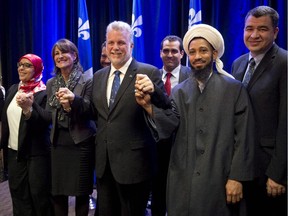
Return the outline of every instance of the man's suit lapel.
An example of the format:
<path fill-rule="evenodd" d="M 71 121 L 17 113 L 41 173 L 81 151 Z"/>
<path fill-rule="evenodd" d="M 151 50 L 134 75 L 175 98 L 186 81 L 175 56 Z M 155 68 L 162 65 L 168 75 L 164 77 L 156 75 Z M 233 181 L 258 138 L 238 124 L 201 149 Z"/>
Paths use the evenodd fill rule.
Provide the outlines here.
<path fill-rule="evenodd" d="M 273 45 L 273 47 L 267 52 L 263 58 L 260 63 L 255 70 L 255 71 L 247 87 L 249 89 L 251 88 L 263 73 L 268 66 L 274 64 L 273 62 L 275 58 L 275 54 L 277 49 L 277 45 Z"/>
<path fill-rule="evenodd" d="M 237 70 L 234 74 L 235 79 L 236 79 L 242 82 L 242 81 L 244 77 L 245 72 L 247 68 L 249 60 L 249 55 L 247 55 L 249 54 L 245 55 L 244 60 L 240 62 Z"/>
<path fill-rule="evenodd" d="M 111 66 L 109 66 L 105 68 L 105 73 L 104 71 L 102 79 L 104 81 L 100 82 L 97 83 L 101 85 L 95 88 L 97 92 L 98 87 L 100 92 L 103 92 L 103 96 L 101 102 L 102 100 L 103 106 L 107 112 L 107 115 L 109 110 L 108 104 L 107 93 L 107 85 L 110 72 L 111 68 Z"/>
<path fill-rule="evenodd" d="M 184 79 L 185 81 L 184 75 L 185 77 L 185 72 L 182 66 L 180 66 L 179 77 L 178 83 L 181 83 Z"/>
<path fill-rule="evenodd" d="M 188 70 L 189 69 L 181 65 L 179 73 L 179 82 L 177 83 L 180 83 L 187 79 L 189 77 L 190 73 L 190 71 Z"/>

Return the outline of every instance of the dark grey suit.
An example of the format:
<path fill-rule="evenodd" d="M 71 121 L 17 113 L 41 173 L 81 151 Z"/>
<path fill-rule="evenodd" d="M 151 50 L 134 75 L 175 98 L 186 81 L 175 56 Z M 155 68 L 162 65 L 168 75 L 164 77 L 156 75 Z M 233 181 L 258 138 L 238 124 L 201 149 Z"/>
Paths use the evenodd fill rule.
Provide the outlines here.
<path fill-rule="evenodd" d="M 287 51 L 279 48 L 275 43 L 265 55 L 257 67 L 247 87 L 248 92 L 250 96 L 255 116 L 256 124 L 256 156 L 255 154 L 257 185 L 252 186 L 255 188 L 258 187 L 263 190 L 257 191 L 257 200 L 266 196 L 266 182 L 268 177 L 280 184 L 285 185 L 287 184 Z M 247 67 L 249 54 L 248 53 L 241 56 L 232 63 L 232 73 L 235 78 L 242 81 Z M 268 197 L 266 204 L 260 202 L 258 207 L 263 210 L 263 214 L 255 211 L 257 215 L 265 215 L 269 212 L 270 206 L 276 199 L 269 200 Z M 258 209 L 254 204 L 253 209 Z M 286 200 L 284 204 L 287 208 Z M 260 192 L 264 195 L 259 195 Z M 273 209 L 279 209 L 278 207 Z"/>
<path fill-rule="evenodd" d="M 95 151 L 97 183 L 100 184 L 98 188 L 100 215 L 111 215 L 115 214 L 120 215 L 119 209 L 112 209 L 107 206 L 107 209 L 101 208 L 108 203 L 113 202 L 112 197 L 116 195 L 119 191 L 106 181 L 107 172 L 111 174 L 109 180 L 116 182 L 120 185 L 125 185 L 126 190 L 123 194 L 127 195 L 131 206 L 129 211 L 134 215 L 140 215 L 145 209 L 150 189 L 146 183 L 151 181 L 152 176 L 155 170 L 155 141 L 152 136 L 149 128 L 146 123 L 145 112 L 142 107 L 138 105 L 135 99 L 135 86 L 136 74 L 146 74 L 152 81 L 155 85 L 155 91 L 151 96 L 153 103 L 160 107 L 170 106 L 168 98 L 164 92 L 164 86 L 159 71 L 156 67 L 146 64 L 138 62 L 133 59 L 127 71 L 119 89 L 113 105 L 109 110 L 106 97 L 107 81 L 111 67 L 106 67 L 96 72 L 93 78 L 93 87 L 92 100 L 94 107 L 97 125 L 96 142 Z"/>
<path fill-rule="evenodd" d="M 157 144 L 157 164 L 158 166 L 157 173 L 154 179 L 153 178 L 152 191 L 151 209 L 153 215 L 161 216 L 161 215 L 165 216 L 166 212 L 166 189 L 167 175 L 170 156 L 171 148 L 174 135 L 169 138 L 164 140 L 160 140 Z M 178 84 L 187 79 L 191 74 L 191 68 L 181 65 L 179 76 Z M 160 69 L 160 72 L 162 76 L 163 74 L 163 69 Z"/>

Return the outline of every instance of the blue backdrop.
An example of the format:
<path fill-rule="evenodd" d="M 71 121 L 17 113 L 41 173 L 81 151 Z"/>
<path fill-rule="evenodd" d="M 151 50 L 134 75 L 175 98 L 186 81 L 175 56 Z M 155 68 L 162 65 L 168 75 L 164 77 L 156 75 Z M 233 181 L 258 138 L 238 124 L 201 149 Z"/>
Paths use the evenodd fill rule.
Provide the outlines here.
<path fill-rule="evenodd" d="M 51 50 L 54 43 L 61 38 L 68 38 L 78 45 L 78 0 L 26 0 L 24 1 L 12 0 L 0 2 L 0 18 L 1 22 L 0 41 L 0 69 L 2 74 L 4 87 L 7 89 L 11 84 L 19 82 L 18 77 L 16 64 L 19 58 L 23 55 L 30 52 L 41 56 L 44 62 L 44 81 L 51 77 L 51 72 L 54 66 L 51 55 Z M 202 22 L 216 27 L 222 34 L 224 38 L 226 48 L 224 56 L 221 58 L 224 63 L 224 69 L 229 72 L 233 60 L 240 55 L 247 52 L 243 42 L 243 35 L 244 19 L 247 12 L 253 7 L 260 5 L 268 5 L 276 9 L 280 15 L 280 31 L 276 43 L 287 50 L 287 0 L 249 0 L 242 1 L 226 0 L 201 0 Z M 165 1 L 157 0 L 137 0 L 141 8 L 143 14 L 147 14 L 141 28 L 146 37 L 144 47 L 140 49 L 145 54 L 144 61 L 158 67 L 162 67 L 160 56 L 160 41 L 168 34 L 174 34 L 183 37 L 188 28 L 189 4 L 191 0 L 169 0 Z M 117 20 L 121 20 L 132 24 L 133 0 L 86 0 L 87 10 L 90 23 L 90 34 L 92 55 L 86 57 L 92 57 L 93 68 L 94 72 L 101 67 L 99 65 L 101 45 L 105 38 L 105 30 L 107 25 L 112 21 Z M 135 41 L 135 48 L 138 42 Z"/>

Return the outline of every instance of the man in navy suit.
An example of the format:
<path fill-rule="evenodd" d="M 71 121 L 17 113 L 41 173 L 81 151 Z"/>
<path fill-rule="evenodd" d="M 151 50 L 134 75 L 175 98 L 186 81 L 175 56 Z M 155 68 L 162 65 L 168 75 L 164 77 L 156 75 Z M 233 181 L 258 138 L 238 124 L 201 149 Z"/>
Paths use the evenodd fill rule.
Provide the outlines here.
<path fill-rule="evenodd" d="M 162 76 L 162 80 L 166 83 L 168 74 L 170 73 L 170 87 L 171 89 L 166 92 L 169 94 L 173 88 L 179 83 L 183 81 L 188 78 L 191 73 L 191 68 L 181 65 L 181 60 L 184 56 L 184 52 L 182 39 L 175 35 L 167 35 L 162 41 L 160 47 L 160 56 L 163 62 L 163 66 L 160 70 Z M 157 173 L 153 181 L 152 187 L 152 191 L 151 210 L 153 216 L 165 216 L 166 212 L 166 188 L 167 174 L 169 162 L 171 148 L 174 136 L 172 135 L 169 139 L 162 140 L 157 143 Z"/>
<path fill-rule="evenodd" d="M 256 121 L 256 138 L 255 142 L 256 148 L 255 163 L 256 177 L 252 185 L 247 185 L 247 194 L 244 193 L 248 202 L 248 211 L 249 215 L 283 215 L 287 216 L 287 203 L 286 199 L 287 193 L 287 97 L 287 51 L 278 47 L 274 40 L 276 39 L 279 31 L 278 25 L 279 15 L 275 10 L 267 6 L 259 6 L 249 11 L 245 18 L 244 37 L 244 43 L 250 52 L 241 56 L 232 63 L 232 73 L 236 79 L 242 81 L 246 75 L 248 63 L 252 57 L 255 61 L 256 67 L 247 87 L 248 92 L 250 96 Z"/>
<path fill-rule="evenodd" d="M 95 152 L 97 185 L 97 195 L 99 211 L 99 216 L 113 216 L 117 215 L 125 216 L 129 215 L 138 216 L 144 216 L 151 186 L 152 177 L 155 171 L 156 144 L 146 120 L 145 110 L 136 102 L 135 95 L 135 88 L 140 89 L 151 96 L 154 105 L 163 108 L 170 107 L 170 102 L 166 94 L 159 70 L 154 66 L 138 62 L 132 58 L 133 40 L 133 32 L 129 24 L 119 21 L 114 21 L 107 26 L 106 33 L 106 49 L 111 65 L 101 69 L 94 74 L 92 100 L 96 118 L 97 127 Z M 120 87 L 112 101 L 109 96 L 114 95 L 115 91 L 111 95 L 111 89 L 114 89 L 114 80 L 118 73 L 120 77 Z"/>

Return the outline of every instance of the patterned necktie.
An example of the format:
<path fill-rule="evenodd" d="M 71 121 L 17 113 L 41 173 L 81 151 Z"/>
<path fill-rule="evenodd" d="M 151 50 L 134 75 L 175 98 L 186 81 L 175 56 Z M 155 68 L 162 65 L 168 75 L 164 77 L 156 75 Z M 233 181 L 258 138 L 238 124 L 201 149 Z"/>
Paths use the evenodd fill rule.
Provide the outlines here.
<path fill-rule="evenodd" d="M 109 106 L 110 108 L 113 104 L 115 100 L 117 92 L 120 86 L 120 76 L 121 72 L 119 71 L 115 71 L 114 74 L 115 74 L 111 90 L 111 93 L 109 102 Z"/>
<path fill-rule="evenodd" d="M 172 74 L 169 72 L 167 73 L 166 74 L 166 81 L 164 86 L 168 95 L 169 97 L 171 93 L 171 80 L 170 79 Z"/>
<path fill-rule="evenodd" d="M 255 62 L 254 58 L 251 58 L 249 62 L 249 67 L 244 77 L 242 82 L 245 87 L 247 87 L 252 76 L 254 72 L 256 63 Z"/>

